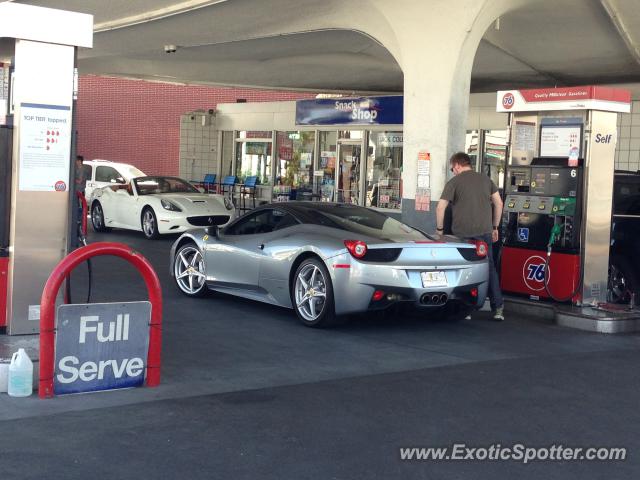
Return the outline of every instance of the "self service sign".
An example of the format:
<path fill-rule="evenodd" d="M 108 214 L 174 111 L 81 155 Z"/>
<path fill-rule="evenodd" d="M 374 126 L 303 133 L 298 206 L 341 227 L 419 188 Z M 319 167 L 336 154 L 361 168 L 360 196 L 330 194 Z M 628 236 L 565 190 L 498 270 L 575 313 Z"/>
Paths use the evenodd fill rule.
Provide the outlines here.
<path fill-rule="evenodd" d="M 55 359 L 54 390 L 56 395 L 135 387 L 142 386 L 144 382 L 149 339 L 149 326 L 151 314 L 151 304 L 147 302 L 130 302 L 124 303 L 62 305 L 58 308 Z"/>

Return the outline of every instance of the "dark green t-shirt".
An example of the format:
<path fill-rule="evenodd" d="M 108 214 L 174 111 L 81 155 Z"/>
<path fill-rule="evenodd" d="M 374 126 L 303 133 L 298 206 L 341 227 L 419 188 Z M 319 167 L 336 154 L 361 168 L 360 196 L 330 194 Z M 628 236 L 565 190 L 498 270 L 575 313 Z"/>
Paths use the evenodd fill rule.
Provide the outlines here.
<path fill-rule="evenodd" d="M 491 195 L 499 190 L 488 176 L 469 170 L 460 173 L 447 182 L 440 198 L 450 201 L 452 209 L 452 231 L 454 235 L 462 237 L 469 237 L 492 233 L 492 208 Z"/>

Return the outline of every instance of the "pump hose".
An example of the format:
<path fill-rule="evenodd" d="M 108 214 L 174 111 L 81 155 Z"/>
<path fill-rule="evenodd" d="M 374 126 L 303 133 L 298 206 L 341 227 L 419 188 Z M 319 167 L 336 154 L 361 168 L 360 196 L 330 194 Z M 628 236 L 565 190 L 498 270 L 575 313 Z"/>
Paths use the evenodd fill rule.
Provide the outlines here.
<path fill-rule="evenodd" d="M 85 303 L 90 303 L 91 296 L 92 290 L 92 264 L 91 259 L 86 260 L 88 272 L 88 287 L 87 298 Z M 69 304 L 73 303 L 71 293 L 71 276 L 69 275 L 66 280 L 65 302 Z M 79 237 L 79 239 L 83 246 L 87 245 L 86 239 L 82 233 Z"/>
<path fill-rule="evenodd" d="M 551 291 L 549 287 L 549 268 L 552 251 L 551 239 L 547 249 L 547 253 L 544 265 L 544 287 L 546 292 L 553 301 L 560 302 L 566 302 L 571 300 L 579 291 L 582 285 L 582 279 L 580 274 L 579 279 L 576 287 L 569 296 L 564 298 L 556 297 Z"/>

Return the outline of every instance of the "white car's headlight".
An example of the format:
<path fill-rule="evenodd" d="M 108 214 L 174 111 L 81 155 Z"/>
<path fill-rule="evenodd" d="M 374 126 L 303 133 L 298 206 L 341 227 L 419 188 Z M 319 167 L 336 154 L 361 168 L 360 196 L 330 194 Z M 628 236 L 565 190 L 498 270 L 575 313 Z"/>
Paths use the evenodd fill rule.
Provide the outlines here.
<path fill-rule="evenodd" d="M 167 200 L 163 199 L 161 199 L 161 204 L 164 209 L 171 211 L 181 212 L 183 210 L 182 209 L 173 203 Z"/>
<path fill-rule="evenodd" d="M 232 210 L 235 208 L 233 203 L 229 197 L 224 196 L 224 200 L 225 208 L 228 210 Z"/>

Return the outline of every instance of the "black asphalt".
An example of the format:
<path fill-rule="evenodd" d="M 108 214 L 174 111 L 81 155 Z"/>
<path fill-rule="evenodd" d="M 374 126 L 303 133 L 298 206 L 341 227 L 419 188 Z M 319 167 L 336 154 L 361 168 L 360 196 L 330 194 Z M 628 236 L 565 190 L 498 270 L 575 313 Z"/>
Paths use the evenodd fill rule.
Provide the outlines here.
<path fill-rule="evenodd" d="M 292 311 L 220 295 L 188 300 L 175 289 L 168 274 L 168 250 L 173 238 L 149 242 L 136 233 L 114 232 L 89 238 L 129 243 L 151 260 L 161 279 L 165 301 L 162 385 L 156 388 L 60 397 L 51 400 L 21 399 L 0 395 L 0 479 L 80 479 L 93 478 L 240 479 L 535 478 L 636 478 L 640 475 L 639 386 L 640 335 L 605 335 L 576 331 L 534 321 L 523 315 L 496 324 L 482 311 L 469 322 L 430 321 L 417 315 L 383 319 L 357 318 L 333 330 L 312 330 L 299 325 Z M 524 444 L 535 447 L 557 444 L 580 447 L 601 446 L 627 447 L 629 456 L 625 462 L 540 462 L 524 465 L 515 462 L 401 461 L 398 448 L 446 446 L 454 442 L 475 446 Z M 123 301 L 145 299 L 145 288 L 132 269 L 119 259 L 103 258 L 94 261 L 94 301 Z M 85 271 L 74 274 L 75 300 L 81 300 Z"/>

